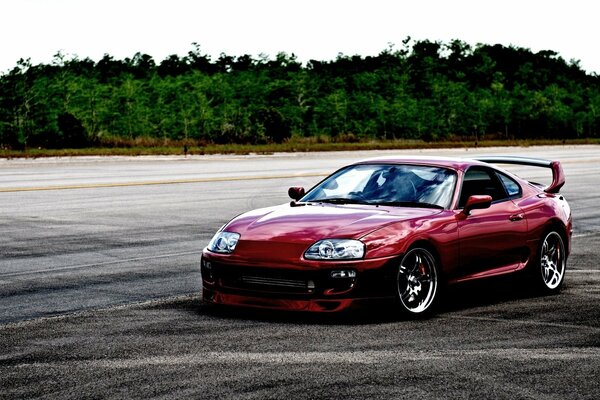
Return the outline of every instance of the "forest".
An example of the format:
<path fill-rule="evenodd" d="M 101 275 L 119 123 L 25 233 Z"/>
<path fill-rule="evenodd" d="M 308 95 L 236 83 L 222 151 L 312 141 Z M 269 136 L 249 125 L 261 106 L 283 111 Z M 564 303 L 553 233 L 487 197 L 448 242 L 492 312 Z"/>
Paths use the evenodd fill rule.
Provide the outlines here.
<path fill-rule="evenodd" d="M 199 45 L 194 43 L 186 56 L 172 55 L 158 63 L 149 55 L 139 53 L 120 61 L 107 54 L 98 61 L 68 57 L 59 52 L 49 64 L 34 65 L 28 60 L 20 60 L 13 69 L 0 75 L 0 148 L 17 150 L 31 148 L 79 148 L 99 146 L 125 146 L 144 138 L 167 142 L 176 141 L 196 145 L 235 143 L 242 144 L 280 143 L 292 137 L 324 138 L 335 141 L 394 140 L 422 140 L 426 141 L 504 139 L 561 139 L 596 138 L 600 136 L 600 76 L 584 72 L 577 61 L 566 61 L 552 50 L 536 52 L 513 46 L 479 44 L 473 47 L 459 40 L 446 43 L 405 39 L 400 49 L 392 45 L 376 56 L 340 55 L 334 60 L 299 62 L 293 54 L 279 53 L 275 57 L 223 54 L 216 60 L 202 53 Z"/>

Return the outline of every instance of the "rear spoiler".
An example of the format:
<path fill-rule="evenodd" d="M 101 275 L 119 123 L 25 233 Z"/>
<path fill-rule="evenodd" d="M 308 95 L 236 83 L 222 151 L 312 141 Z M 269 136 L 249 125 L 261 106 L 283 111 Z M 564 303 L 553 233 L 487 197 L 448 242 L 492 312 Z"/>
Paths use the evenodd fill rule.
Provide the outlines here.
<path fill-rule="evenodd" d="M 524 165 L 529 166 L 550 168 L 552 171 L 552 183 L 547 187 L 543 190 L 548 193 L 558 193 L 561 188 L 565 183 L 565 176 L 560 162 L 535 158 L 511 156 L 484 156 L 475 158 L 475 160 L 487 163 L 510 164 Z"/>

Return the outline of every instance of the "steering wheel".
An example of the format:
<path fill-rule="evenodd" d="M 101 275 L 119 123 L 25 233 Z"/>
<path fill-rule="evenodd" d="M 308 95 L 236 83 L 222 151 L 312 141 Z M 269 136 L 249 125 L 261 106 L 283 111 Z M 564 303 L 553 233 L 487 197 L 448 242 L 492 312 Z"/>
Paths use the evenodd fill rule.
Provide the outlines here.
<path fill-rule="evenodd" d="M 409 180 L 409 182 L 411 186 L 412 192 L 411 201 L 416 201 L 417 199 L 417 191 L 416 187 L 412 181 L 413 180 Z"/>
<path fill-rule="evenodd" d="M 408 183 L 404 182 L 401 188 L 395 188 L 392 193 L 392 195 L 396 201 L 405 202 L 412 202 L 417 200 L 417 191 L 416 187 L 412 181 L 408 180 Z"/>
<path fill-rule="evenodd" d="M 365 196 L 364 196 L 363 192 L 354 191 L 349 193 L 348 192 L 348 196 L 353 199 L 361 200 L 362 201 L 366 200 Z"/>

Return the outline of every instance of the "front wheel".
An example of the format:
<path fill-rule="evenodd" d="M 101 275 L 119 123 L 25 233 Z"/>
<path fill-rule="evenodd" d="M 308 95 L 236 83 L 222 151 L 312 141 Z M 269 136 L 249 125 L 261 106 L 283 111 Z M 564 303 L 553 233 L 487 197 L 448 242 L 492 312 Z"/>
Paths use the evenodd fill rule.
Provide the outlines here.
<path fill-rule="evenodd" d="M 415 315 L 422 315 L 431 310 L 434 303 L 439 296 L 438 289 L 438 269 L 436 259 L 429 250 L 420 247 L 416 247 L 409 250 L 402 259 L 398 268 L 397 279 L 397 295 L 403 312 Z"/>
<path fill-rule="evenodd" d="M 562 237 L 557 231 L 551 231 L 543 237 L 538 255 L 538 261 L 534 273 L 534 277 L 537 281 L 540 288 L 547 293 L 555 293 L 560 290 L 564 280 L 564 276 L 566 268 L 566 256 L 564 242 Z"/>

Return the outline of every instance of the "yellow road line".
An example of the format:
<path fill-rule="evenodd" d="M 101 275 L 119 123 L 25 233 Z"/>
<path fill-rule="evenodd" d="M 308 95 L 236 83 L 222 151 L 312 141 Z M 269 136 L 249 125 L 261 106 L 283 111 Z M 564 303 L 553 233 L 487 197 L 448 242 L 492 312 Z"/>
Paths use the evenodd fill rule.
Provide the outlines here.
<path fill-rule="evenodd" d="M 133 182 L 111 183 L 89 184 L 67 185 L 46 186 L 14 188 L 0 188 L 0 193 L 55 190 L 82 189 L 139 186 L 176 184 L 197 183 L 223 182 L 234 181 L 252 180 L 275 179 L 285 179 L 303 177 L 318 177 L 328 175 L 324 171 L 322 173 L 300 173 L 288 175 L 246 176 L 224 177 L 185 179 Z"/>

